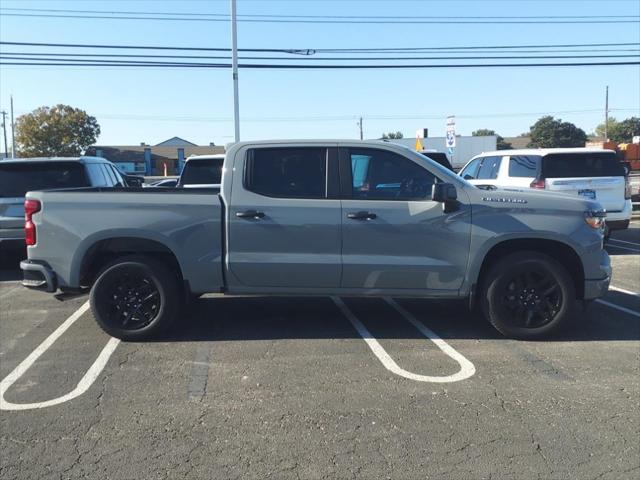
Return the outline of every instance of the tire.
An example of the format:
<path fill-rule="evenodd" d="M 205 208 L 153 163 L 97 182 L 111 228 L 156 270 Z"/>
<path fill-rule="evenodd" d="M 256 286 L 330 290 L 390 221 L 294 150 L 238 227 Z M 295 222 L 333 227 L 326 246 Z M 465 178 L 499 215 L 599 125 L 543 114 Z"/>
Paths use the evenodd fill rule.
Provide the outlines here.
<path fill-rule="evenodd" d="M 120 258 L 110 263 L 100 273 L 91 290 L 90 301 L 92 312 L 99 326 L 109 335 L 127 341 L 136 341 L 150 339 L 158 335 L 172 325 L 178 314 L 183 301 L 179 279 L 170 269 L 153 258 L 141 255 L 133 255 Z"/>
<path fill-rule="evenodd" d="M 560 330 L 575 317 L 576 301 L 575 284 L 566 269 L 554 259 L 546 255 L 531 251 L 524 251 L 508 255 L 499 260 L 485 275 L 481 292 L 481 299 L 484 315 L 495 328 L 506 337 L 527 340 L 543 338 Z"/>

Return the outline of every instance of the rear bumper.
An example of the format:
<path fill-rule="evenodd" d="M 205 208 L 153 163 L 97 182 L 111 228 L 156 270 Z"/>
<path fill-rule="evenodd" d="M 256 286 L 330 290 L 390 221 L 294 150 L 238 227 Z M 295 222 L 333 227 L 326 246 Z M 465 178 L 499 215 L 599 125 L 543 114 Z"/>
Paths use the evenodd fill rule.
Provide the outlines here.
<path fill-rule="evenodd" d="M 632 203 L 631 198 L 625 201 L 624 209 L 617 211 L 607 211 L 606 223 L 612 230 L 616 229 L 611 225 L 622 225 L 626 221 L 627 225 L 632 216 Z M 621 228 L 627 228 L 626 227 L 618 227 Z"/>
<path fill-rule="evenodd" d="M 611 279 L 612 269 L 609 256 L 607 252 L 603 250 L 600 265 L 600 270 L 602 277 L 594 280 L 592 279 L 585 280 L 584 291 L 584 300 L 591 300 L 599 298 L 603 296 L 607 293 Z"/>
<path fill-rule="evenodd" d="M 630 221 L 629 219 L 623 220 L 616 220 L 612 221 L 608 219 L 608 216 L 605 224 L 609 227 L 610 231 L 627 229 L 629 227 Z"/>
<path fill-rule="evenodd" d="M 56 292 L 57 288 L 56 276 L 52 269 L 46 265 L 32 260 L 24 260 L 20 263 L 20 267 L 23 272 L 23 278 L 22 285 L 28 288 L 44 291 L 52 293 Z"/>

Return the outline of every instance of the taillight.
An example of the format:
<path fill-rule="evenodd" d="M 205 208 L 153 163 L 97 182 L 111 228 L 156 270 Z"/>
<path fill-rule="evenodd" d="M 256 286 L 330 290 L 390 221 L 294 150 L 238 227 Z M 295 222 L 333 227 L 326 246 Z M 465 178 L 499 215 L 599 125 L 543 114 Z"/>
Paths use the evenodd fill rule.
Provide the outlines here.
<path fill-rule="evenodd" d="M 541 189 L 545 189 L 546 185 L 545 184 L 545 179 L 543 178 L 536 178 L 535 180 L 531 182 L 530 187 L 530 188 Z"/>
<path fill-rule="evenodd" d="M 25 217 L 25 240 L 27 246 L 32 246 L 36 244 L 36 229 L 35 225 L 32 220 L 32 215 L 40 211 L 41 209 L 41 203 L 37 200 L 28 199 L 24 201 Z"/>
<path fill-rule="evenodd" d="M 632 187 L 629 176 L 625 176 L 625 200 L 631 199 L 632 195 Z"/>

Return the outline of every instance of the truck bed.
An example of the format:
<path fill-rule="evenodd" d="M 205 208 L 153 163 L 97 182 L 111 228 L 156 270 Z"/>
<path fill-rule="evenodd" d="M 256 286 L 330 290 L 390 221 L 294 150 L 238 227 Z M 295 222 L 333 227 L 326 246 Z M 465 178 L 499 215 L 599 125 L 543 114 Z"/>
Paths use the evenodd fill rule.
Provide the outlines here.
<path fill-rule="evenodd" d="M 223 207 L 217 189 L 189 189 L 109 188 L 84 188 L 42 192 L 28 192 L 27 198 L 41 201 L 41 210 L 33 216 L 37 234 L 36 245 L 28 247 L 30 259 L 47 259 L 48 265 L 55 274 L 57 287 L 73 289 L 82 286 L 82 275 L 96 250 L 127 252 L 129 248 L 133 254 L 138 250 L 141 241 L 159 250 L 173 252 L 182 272 L 189 272 L 189 287 L 193 293 L 216 291 L 223 286 L 222 265 L 222 239 Z M 136 244 L 130 244 L 134 237 Z"/>

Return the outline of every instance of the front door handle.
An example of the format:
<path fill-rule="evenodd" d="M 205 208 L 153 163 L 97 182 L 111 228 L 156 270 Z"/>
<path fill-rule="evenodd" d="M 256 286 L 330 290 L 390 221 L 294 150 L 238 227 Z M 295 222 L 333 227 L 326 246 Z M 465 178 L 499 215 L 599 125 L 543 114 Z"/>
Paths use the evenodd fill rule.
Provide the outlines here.
<path fill-rule="evenodd" d="M 355 220 L 372 220 L 377 218 L 377 215 L 374 213 L 365 211 L 362 211 L 358 212 L 351 212 L 347 214 L 347 218 Z"/>
<path fill-rule="evenodd" d="M 257 220 L 258 219 L 264 218 L 265 216 L 264 212 L 259 211 L 255 210 L 247 210 L 245 211 L 236 213 L 236 217 L 241 218 L 252 218 Z"/>

